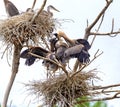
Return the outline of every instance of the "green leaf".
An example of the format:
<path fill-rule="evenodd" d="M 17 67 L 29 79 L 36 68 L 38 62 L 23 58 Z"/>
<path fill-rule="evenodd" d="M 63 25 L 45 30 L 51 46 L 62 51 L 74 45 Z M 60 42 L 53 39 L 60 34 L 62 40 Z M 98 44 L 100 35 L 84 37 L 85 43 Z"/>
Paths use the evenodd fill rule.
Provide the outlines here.
<path fill-rule="evenodd" d="M 93 107 L 107 107 L 107 106 L 106 102 L 100 101 L 98 101 L 94 103 Z"/>

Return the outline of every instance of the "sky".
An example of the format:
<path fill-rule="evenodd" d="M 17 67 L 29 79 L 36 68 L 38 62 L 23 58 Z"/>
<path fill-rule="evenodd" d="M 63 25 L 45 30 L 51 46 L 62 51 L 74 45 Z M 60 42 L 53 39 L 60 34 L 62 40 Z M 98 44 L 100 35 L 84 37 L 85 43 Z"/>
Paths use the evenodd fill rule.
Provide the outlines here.
<path fill-rule="evenodd" d="M 71 38 L 83 38 L 84 36 L 86 25 L 87 25 L 86 21 L 88 18 L 89 24 L 91 24 L 101 10 L 105 5 L 105 0 L 53 0 L 48 0 L 45 8 L 45 10 L 48 5 L 52 5 L 56 7 L 61 12 L 54 12 L 54 18 L 62 19 L 66 19 L 68 21 L 62 22 L 61 21 L 62 27 L 57 29 L 61 29 Z M 120 41 L 120 34 L 115 37 L 103 36 L 99 36 L 96 38 L 90 51 L 91 58 L 93 57 L 95 52 L 96 52 L 99 48 L 101 53 L 103 50 L 103 54 L 98 58 L 91 64 L 90 69 L 97 68 L 100 73 L 98 71 L 98 74 L 101 78 L 103 81 L 98 82 L 97 84 L 103 85 L 118 84 L 120 81 L 119 74 L 120 76 L 119 68 L 120 70 L 120 57 L 119 59 L 120 51 L 120 45 L 119 47 Z M 22 83 L 27 83 L 30 81 L 34 80 L 43 79 L 45 78 L 45 74 L 44 69 L 41 65 L 41 61 L 37 62 L 33 65 L 29 67 L 24 65 L 24 61 L 26 60 L 21 59 L 20 62 L 19 72 L 18 73 L 15 81 L 11 91 L 8 104 L 12 101 L 12 105 L 16 105 L 18 107 L 27 107 L 29 104 L 29 107 L 33 107 L 37 106 L 38 102 L 35 101 L 37 100 L 33 100 L 33 96 L 28 96 L 28 95 Z M 120 27 L 120 15 L 118 10 L 119 10 L 120 5 L 119 0 L 113 0 L 113 2 L 110 6 L 108 10 L 106 11 L 104 19 L 102 26 L 100 30 L 102 32 L 107 32 L 111 31 L 111 28 L 112 20 L 114 17 L 114 30 L 117 31 Z M 9 66 L 5 55 L 3 59 L 0 59 L 1 74 L 0 77 L 0 102 L 2 102 L 2 98 L 3 98 L 6 87 L 10 77 L 11 71 L 11 66 Z M 33 0 L 11 0 L 16 6 L 19 10 L 21 12 L 23 12 L 28 8 L 32 6 Z M 7 17 L 4 6 L 3 1 L 4 0 L 0 0 L 0 8 L 1 6 L 0 13 L 0 19 L 3 19 Z M 120 103 L 120 101 L 118 100 L 110 100 L 112 101 L 108 101 L 108 103 L 109 107 L 119 107 Z M 36 9 L 40 8 L 41 4 L 42 4 L 43 0 L 37 0 L 37 2 L 35 8 Z M 4 48 L 0 50 L 0 57 L 1 57 Z M 87 41 L 91 42 L 92 35 Z M 11 65 L 12 57 L 9 61 Z M 96 25 L 96 27 L 92 29 L 94 30 L 98 27 Z"/>

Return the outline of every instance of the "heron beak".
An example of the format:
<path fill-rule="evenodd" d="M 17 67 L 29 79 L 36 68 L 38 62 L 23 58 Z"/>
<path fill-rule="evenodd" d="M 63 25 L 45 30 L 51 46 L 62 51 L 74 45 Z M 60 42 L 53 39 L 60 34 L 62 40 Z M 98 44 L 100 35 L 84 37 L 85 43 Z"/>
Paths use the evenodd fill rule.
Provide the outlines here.
<path fill-rule="evenodd" d="M 51 9 L 56 10 L 54 11 L 61 12 L 59 10 L 54 7 L 55 6 L 50 5 Z"/>

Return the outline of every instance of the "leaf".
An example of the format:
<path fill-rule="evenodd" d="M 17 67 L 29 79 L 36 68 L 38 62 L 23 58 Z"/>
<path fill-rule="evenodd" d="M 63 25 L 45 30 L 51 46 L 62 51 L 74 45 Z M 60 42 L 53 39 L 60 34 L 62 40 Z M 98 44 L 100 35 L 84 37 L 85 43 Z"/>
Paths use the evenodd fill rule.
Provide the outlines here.
<path fill-rule="evenodd" d="M 100 101 L 98 101 L 94 103 L 93 107 L 107 107 L 107 106 L 106 102 Z"/>

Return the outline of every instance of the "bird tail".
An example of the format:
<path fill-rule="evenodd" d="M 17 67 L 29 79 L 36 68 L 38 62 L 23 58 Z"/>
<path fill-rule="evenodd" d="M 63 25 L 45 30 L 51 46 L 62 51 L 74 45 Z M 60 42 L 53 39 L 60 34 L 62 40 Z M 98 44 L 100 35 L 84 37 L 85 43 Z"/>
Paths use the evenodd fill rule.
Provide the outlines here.
<path fill-rule="evenodd" d="M 86 64 L 90 62 L 90 58 L 89 60 L 90 55 L 87 51 L 83 50 L 82 50 L 77 57 L 80 62 Z"/>

